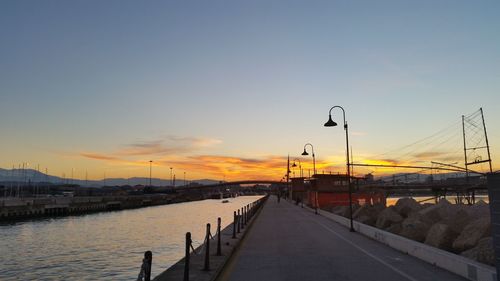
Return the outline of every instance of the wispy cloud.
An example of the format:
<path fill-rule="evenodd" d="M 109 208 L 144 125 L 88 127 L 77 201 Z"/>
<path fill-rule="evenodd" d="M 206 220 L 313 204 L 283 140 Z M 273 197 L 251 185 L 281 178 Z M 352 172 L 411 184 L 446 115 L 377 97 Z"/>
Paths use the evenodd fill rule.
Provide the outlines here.
<path fill-rule="evenodd" d="M 80 153 L 80 155 L 86 158 L 97 160 L 115 161 L 120 160 L 119 158 L 111 156 L 101 154 L 93 153 L 87 153 L 84 152 Z"/>
<path fill-rule="evenodd" d="M 115 153 L 118 155 L 145 156 L 159 154 L 169 154 L 173 153 L 178 154 L 194 152 L 203 148 L 207 148 L 222 143 L 221 140 L 211 138 L 169 136 L 161 139 L 136 141 L 136 142 L 126 145 Z"/>
<path fill-rule="evenodd" d="M 132 160 L 124 158 L 117 157 L 110 155 L 98 153 L 90 152 L 83 152 L 78 155 L 80 156 L 88 159 L 102 161 L 108 163 L 108 164 L 119 165 L 124 166 L 122 165 L 133 166 L 142 166 L 146 165 L 150 162 L 149 161 L 143 160 Z"/>
<path fill-rule="evenodd" d="M 123 145 L 114 151 L 106 152 L 82 152 L 78 155 L 91 159 L 99 160 L 118 161 L 126 160 L 132 158 L 146 157 L 150 158 L 154 156 L 161 157 L 164 155 L 177 155 L 193 153 L 216 145 L 222 143 L 222 141 L 214 138 L 190 137 L 166 136 L 166 137 L 150 140 L 137 140 L 131 143 Z"/>

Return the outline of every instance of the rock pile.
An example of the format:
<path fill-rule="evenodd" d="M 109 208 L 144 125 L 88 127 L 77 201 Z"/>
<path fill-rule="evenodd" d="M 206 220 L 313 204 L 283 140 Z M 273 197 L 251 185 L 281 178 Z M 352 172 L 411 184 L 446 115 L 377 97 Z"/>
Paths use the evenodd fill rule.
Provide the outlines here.
<path fill-rule="evenodd" d="M 495 259 L 492 243 L 489 205 L 482 200 L 472 206 L 466 205 L 452 204 L 445 200 L 441 200 L 438 204 L 420 204 L 412 198 L 400 198 L 394 206 L 386 207 L 380 204 L 374 205 L 353 206 L 353 217 L 356 221 L 379 228 L 398 235 L 435 247 L 458 254 L 485 264 L 494 265 Z M 335 207 L 331 212 L 348 218 L 350 213 L 348 206 Z"/>

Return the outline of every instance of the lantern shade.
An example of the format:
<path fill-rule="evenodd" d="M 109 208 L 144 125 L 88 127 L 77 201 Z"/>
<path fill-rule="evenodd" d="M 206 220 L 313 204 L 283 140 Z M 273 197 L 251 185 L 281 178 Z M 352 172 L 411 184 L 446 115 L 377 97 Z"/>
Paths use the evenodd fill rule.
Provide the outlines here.
<path fill-rule="evenodd" d="M 331 115 L 329 115 L 329 120 L 323 125 L 326 127 L 330 127 L 337 126 L 337 123 L 333 121 Z"/>

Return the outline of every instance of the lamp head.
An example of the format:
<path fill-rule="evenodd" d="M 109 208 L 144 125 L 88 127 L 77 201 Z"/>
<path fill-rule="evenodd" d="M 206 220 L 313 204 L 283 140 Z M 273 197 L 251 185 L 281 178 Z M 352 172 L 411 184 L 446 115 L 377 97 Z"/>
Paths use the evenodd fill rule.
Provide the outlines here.
<path fill-rule="evenodd" d="M 296 163 L 294 162 L 292 165 L 292 167 L 297 167 Z"/>
<path fill-rule="evenodd" d="M 301 155 L 305 156 L 309 155 L 305 149 L 304 147 L 304 150 L 302 154 Z"/>
<path fill-rule="evenodd" d="M 329 114 L 329 120 L 323 125 L 326 127 L 332 127 L 337 126 L 337 123 L 332 120 L 331 114 Z"/>

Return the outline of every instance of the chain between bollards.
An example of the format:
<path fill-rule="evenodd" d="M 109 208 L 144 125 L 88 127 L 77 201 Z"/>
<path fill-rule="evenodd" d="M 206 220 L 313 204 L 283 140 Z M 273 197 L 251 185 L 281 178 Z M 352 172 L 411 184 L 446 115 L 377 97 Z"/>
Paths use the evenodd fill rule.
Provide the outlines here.
<path fill-rule="evenodd" d="M 244 229 L 245 225 L 248 226 L 252 218 L 263 205 L 264 201 L 269 197 L 266 196 L 241 208 L 233 212 L 233 234 L 232 238 L 237 238 L 236 234 L 241 233 L 241 229 Z M 197 254 L 193 247 L 191 233 L 187 231 L 186 236 L 184 266 L 184 281 L 189 281 L 190 265 L 190 261 L 191 249 L 193 253 Z M 141 271 L 137 280 L 151 281 L 152 251 L 147 251 L 144 255 L 143 263 L 141 267 Z M 208 223 L 206 228 L 205 245 L 205 258 L 203 270 L 208 271 L 210 270 L 210 239 L 214 238 L 211 233 L 210 228 L 210 223 Z M 219 217 L 217 221 L 217 256 L 222 256 L 221 226 L 221 218 Z"/>

